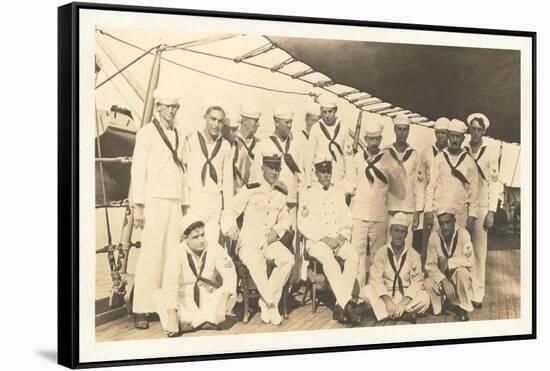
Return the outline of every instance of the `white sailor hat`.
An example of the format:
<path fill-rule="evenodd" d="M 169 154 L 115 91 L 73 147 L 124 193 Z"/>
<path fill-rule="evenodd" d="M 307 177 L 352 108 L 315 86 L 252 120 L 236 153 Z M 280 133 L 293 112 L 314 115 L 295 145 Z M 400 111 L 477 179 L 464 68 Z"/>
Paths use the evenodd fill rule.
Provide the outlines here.
<path fill-rule="evenodd" d="M 434 125 L 434 129 L 437 130 L 449 130 L 449 127 L 450 121 L 448 118 L 444 117 L 441 117 L 437 119 Z"/>
<path fill-rule="evenodd" d="M 320 95 L 317 99 L 317 101 L 322 108 L 329 108 L 327 109 L 336 108 L 337 106 L 337 98 L 334 96 L 330 94 L 326 93 Z"/>
<path fill-rule="evenodd" d="M 380 119 L 372 117 L 367 117 L 367 115 L 363 115 L 362 120 L 362 125 L 364 128 L 364 136 L 371 137 L 378 137 L 382 135 L 383 127 L 382 123 L 381 123 Z"/>
<path fill-rule="evenodd" d="M 227 111 L 225 117 L 223 121 L 223 125 L 228 127 L 231 128 L 238 128 L 240 125 L 240 118 L 237 117 L 233 114 Z"/>
<path fill-rule="evenodd" d="M 260 118 L 261 114 L 258 108 L 254 105 L 249 103 L 244 103 L 246 104 L 243 104 L 240 111 L 240 115 L 244 117 L 250 118 L 258 120 Z"/>
<path fill-rule="evenodd" d="M 449 124 L 449 126 L 448 130 L 453 132 L 457 132 L 462 134 L 466 133 L 467 129 L 467 128 L 466 124 L 462 121 L 457 119 L 452 119 Z"/>
<path fill-rule="evenodd" d="M 484 130 L 488 129 L 490 125 L 490 121 L 489 120 L 484 114 L 480 113 L 471 113 L 467 118 L 467 122 L 468 126 L 471 126 L 473 120 L 477 120 L 484 126 Z"/>
<path fill-rule="evenodd" d="M 411 121 L 410 120 L 407 116 L 401 115 L 397 115 L 397 116 L 393 118 L 393 124 L 396 126 L 400 125 L 403 126 L 409 126 L 411 125 Z"/>
<path fill-rule="evenodd" d="M 274 118 L 285 120 L 289 120 L 293 119 L 294 113 L 290 108 L 284 105 L 279 105 L 274 109 L 273 114 Z"/>
<path fill-rule="evenodd" d="M 198 222 L 203 222 L 202 218 L 200 218 L 197 214 L 193 213 L 187 213 L 182 219 L 180 226 L 180 230 L 183 235 L 191 225 Z"/>
<path fill-rule="evenodd" d="M 407 227 L 408 227 L 410 223 L 409 219 L 404 213 L 400 212 L 397 213 L 391 217 L 390 221 L 390 225 L 401 225 Z"/>
<path fill-rule="evenodd" d="M 436 216 L 439 216 L 445 214 L 449 214 L 456 215 L 456 211 L 457 212 L 455 208 L 448 206 L 441 206 L 435 209 Z"/>
<path fill-rule="evenodd" d="M 320 106 L 318 103 L 312 102 L 313 103 L 309 103 L 306 107 L 306 114 L 317 116 L 320 116 Z"/>
<path fill-rule="evenodd" d="M 155 102 L 160 104 L 169 105 L 174 105 L 180 103 L 180 94 L 176 90 L 168 88 L 162 87 L 158 87 L 160 88 L 155 89 L 154 94 Z"/>

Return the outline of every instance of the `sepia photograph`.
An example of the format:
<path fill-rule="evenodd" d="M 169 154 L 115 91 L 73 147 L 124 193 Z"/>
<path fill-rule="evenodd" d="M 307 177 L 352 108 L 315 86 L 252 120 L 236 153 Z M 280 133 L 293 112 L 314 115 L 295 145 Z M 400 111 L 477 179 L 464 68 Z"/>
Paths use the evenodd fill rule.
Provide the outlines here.
<path fill-rule="evenodd" d="M 396 344 L 520 336 L 533 334 L 533 191 L 532 40 L 528 33 L 426 30 L 379 24 L 357 25 L 232 16 L 81 9 L 79 43 L 80 242 L 79 251 L 79 334 L 81 362 L 90 362 L 212 355 L 376 345 L 390 347 Z"/>

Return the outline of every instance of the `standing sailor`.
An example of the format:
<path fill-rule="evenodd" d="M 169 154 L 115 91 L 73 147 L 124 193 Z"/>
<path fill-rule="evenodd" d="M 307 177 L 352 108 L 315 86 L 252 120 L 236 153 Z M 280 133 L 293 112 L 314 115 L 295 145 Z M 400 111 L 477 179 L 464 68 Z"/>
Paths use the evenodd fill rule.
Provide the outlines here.
<path fill-rule="evenodd" d="M 469 232 L 473 231 L 479 209 L 478 188 L 478 176 L 475 162 L 461 146 L 464 140 L 464 136 L 467 128 L 465 123 L 454 118 L 449 125 L 449 147 L 440 152 L 434 159 L 432 168 L 430 172 L 430 181 L 425 193 L 424 214 L 427 227 L 432 227 L 434 223 L 433 210 L 449 207 L 456 210 L 455 218 L 459 226 L 465 227 Z"/>
<path fill-rule="evenodd" d="M 187 140 L 188 151 L 189 189 L 189 211 L 198 216 L 205 224 L 206 239 L 216 244 L 219 240 L 219 226 L 223 203 L 229 203 L 234 194 L 233 181 L 233 152 L 229 144 L 220 134 L 222 124 L 225 118 L 225 111 L 220 105 L 214 105 L 207 108 L 204 115 L 205 125 L 203 130 L 199 130 L 188 135 Z"/>
<path fill-rule="evenodd" d="M 390 230 L 391 242 L 376 252 L 369 276 L 369 282 L 360 295 L 371 303 L 377 322 L 386 318 L 407 320 L 415 323 L 417 314 L 423 313 L 428 309 L 430 302 L 429 296 L 423 288 L 423 277 L 420 256 L 410 245 L 406 245 L 405 241 L 411 218 L 403 213 L 397 213 L 390 219 Z"/>
<path fill-rule="evenodd" d="M 306 186 L 311 186 L 314 182 L 314 176 L 312 172 L 314 160 L 318 158 L 330 158 L 334 161 L 333 168 L 333 183 L 340 183 L 345 180 L 346 174 L 346 162 L 350 160 L 353 153 L 352 147 L 353 139 L 350 135 L 350 127 L 336 116 L 337 110 L 337 100 L 333 95 L 323 94 L 317 98 L 321 108 L 321 119 L 318 124 L 312 127 L 309 138 L 307 151 L 304 165 Z M 345 189 L 346 193 L 350 193 L 351 190 Z"/>
<path fill-rule="evenodd" d="M 473 301 L 474 307 L 480 308 L 484 297 L 485 291 L 486 260 L 487 254 L 487 232 L 494 224 L 494 218 L 496 211 L 498 202 L 498 198 L 501 188 L 499 181 L 498 156 L 498 148 L 495 146 L 484 145 L 483 140 L 483 135 L 489 127 L 490 123 L 487 117 L 480 113 L 474 113 L 468 116 L 467 121 L 471 138 L 470 142 L 465 146 L 465 150 L 471 155 L 475 162 L 478 173 L 478 185 L 479 211 L 473 231 L 472 238 L 474 249 L 475 265 L 472 272 L 473 288 Z"/>
<path fill-rule="evenodd" d="M 421 169 L 423 174 L 424 184 L 424 190 L 426 190 L 430 180 L 430 173 L 433 161 L 436 156 L 448 146 L 448 131 L 450 120 L 445 117 L 441 117 L 435 122 L 434 131 L 436 141 L 432 146 L 425 148 L 421 155 Z M 424 265 L 426 257 L 426 249 L 428 240 L 431 233 L 431 228 L 426 223 L 426 218 L 423 218 L 423 241 L 421 258 Z M 422 204 L 424 204 L 424 191 L 422 199 L 423 199 Z"/>
<path fill-rule="evenodd" d="M 331 183 L 332 171 L 332 158 L 315 161 L 315 171 L 318 182 L 301 193 L 300 208 L 298 215 L 298 221 L 300 230 L 306 238 L 306 245 L 307 253 L 322 264 L 325 275 L 336 298 L 333 319 L 343 323 L 349 322 L 353 325 L 361 324 L 361 318 L 355 311 L 355 304 L 352 300 L 352 293 L 358 272 L 358 256 L 355 250 L 350 245 L 352 222 L 351 212 L 346 203 L 344 191 Z M 344 260 L 344 267 L 343 272 L 337 259 Z"/>
<path fill-rule="evenodd" d="M 237 192 L 246 184 L 255 182 L 257 177 L 252 166 L 256 156 L 256 147 L 259 142 L 256 133 L 259 126 L 259 120 L 261 116 L 259 109 L 255 106 L 249 103 L 242 104 L 240 112 L 240 127 L 237 133 L 235 144 L 236 157 L 234 160 L 235 187 Z"/>
<path fill-rule="evenodd" d="M 418 227 L 420 213 L 423 208 L 424 181 L 421 166 L 420 155 L 415 149 L 411 147 L 407 141 L 409 134 L 411 122 L 409 118 L 405 116 L 398 115 L 393 120 L 396 141 L 386 148 L 385 151 L 392 159 L 395 167 L 400 168 L 400 175 L 393 179 L 388 196 L 388 208 L 390 217 L 399 212 L 404 213 L 409 219 L 409 231 L 406 238 L 406 246 L 412 246 L 413 231 Z"/>
<path fill-rule="evenodd" d="M 176 336 L 182 333 L 196 329 L 206 323 L 214 325 L 220 325 L 226 320 L 226 314 L 230 313 L 236 301 L 236 293 L 237 275 L 231 259 L 223 248 L 218 243 L 205 239 L 204 223 L 192 215 L 187 214 L 184 218 L 182 223 L 183 241 L 175 248 L 169 251 L 162 288 L 154 293 L 153 300 L 163 328 L 169 337 Z"/>
<path fill-rule="evenodd" d="M 296 144 L 292 137 L 291 131 L 294 113 L 287 106 L 279 105 L 273 112 L 273 117 L 275 126 L 274 133 L 263 140 L 257 146 L 259 154 L 278 154 L 282 159 L 281 172 L 278 180 L 285 184 L 288 190 L 287 201 L 293 226 L 295 227 L 296 219 L 296 212 L 298 185 L 302 180 L 302 171 L 299 165 L 298 153 Z M 254 162 L 255 172 L 261 173 L 262 161 L 261 156 L 258 156 Z"/>
<path fill-rule="evenodd" d="M 261 318 L 264 323 L 280 324 L 282 320 L 278 307 L 282 292 L 294 264 L 294 257 L 289 251 L 279 240 L 291 226 L 286 199 L 286 191 L 284 187 L 278 180 L 281 169 L 281 157 L 277 154 L 269 156 L 263 156 L 262 181 L 241 190 L 223 211 L 221 222 L 221 230 L 232 240 L 237 240 L 238 256 L 247 268 L 261 296 L 259 303 L 261 310 Z M 276 265 L 268 279 L 266 260 L 273 260 Z M 237 218 L 244 213 L 242 229 L 238 231 Z"/>
<path fill-rule="evenodd" d="M 366 151 L 361 150 L 355 155 L 352 168 L 348 172 L 353 189 L 351 205 L 351 210 L 353 219 L 352 244 L 359 256 L 359 264 L 358 281 L 361 288 L 365 285 L 368 273 L 368 269 L 378 249 L 386 243 L 387 237 L 388 208 L 387 204 L 388 196 L 388 184 L 390 180 L 390 169 L 392 161 L 388 153 L 380 150 L 383 128 L 382 124 L 374 119 L 364 120 L 364 138 L 367 146 Z M 367 257 L 367 250 L 370 252 Z"/>
<path fill-rule="evenodd" d="M 177 94 L 166 89 L 158 88 L 154 91 L 155 103 L 155 111 L 152 122 L 146 124 L 137 132 L 131 171 L 131 189 L 134 208 L 134 227 L 143 229 L 142 246 L 135 273 L 135 279 L 133 308 L 136 328 L 146 330 L 149 326 L 145 315 L 155 311 L 152 299 L 153 292 L 161 287 L 166 257 L 171 249 L 178 244 L 180 236 L 179 229 L 182 216 L 182 206 L 186 200 L 184 194 L 185 172 L 183 162 L 185 158 L 183 139 L 174 125 L 176 114 L 180 106 Z"/>
<path fill-rule="evenodd" d="M 296 148 L 298 152 L 299 165 L 301 169 L 305 169 L 305 164 L 306 157 L 311 129 L 317 124 L 321 117 L 321 113 L 320 105 L 314 102 L 310 102 L 306 107 L 306 111 L 304 120 L 305 122 L 305 128 L 301 130 L 293 136 L 295 143 Z M 310 169 L 311 172 L 314 172 L 314 169 Z M 305 176 L 305 170 L 303 172 L 303 176 Z"/>
<path fill-rule="evenodd" d="M 457 225 L 455 216 L 456 210 L 449 207 L 443 207 L 436 210 L 440 230 L 433 230 L 428 243 L 427 259 L 425 266 L 428 277 L 425 281 L 425 286 L 431 301 L 434 315 L 442 312 L 443 305 L 446 300 L 455 307 L 459 321 L 465 321 L 469 319 L 468 313 L 474 309 L 471 301 L 473 297 L 471 271 L 474 265 L 474 253 L 469 233 L 462 227 Z"/>

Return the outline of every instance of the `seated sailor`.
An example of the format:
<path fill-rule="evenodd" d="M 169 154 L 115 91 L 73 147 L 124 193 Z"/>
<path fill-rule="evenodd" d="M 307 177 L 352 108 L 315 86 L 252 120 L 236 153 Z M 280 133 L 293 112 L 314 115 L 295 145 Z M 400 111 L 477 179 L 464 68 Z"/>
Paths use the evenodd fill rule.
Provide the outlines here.
<path fill-rule="evenodd" d="M 410 221 L 409 217 L 403 213 L 397 213 L 390 219 L 390 233 L 391 241 L 376 252 L 369 276 L 368 284 L 361 292 L 361 296 L 369 302 L 378 321 L 388 318 L 395 319 L 401 319 L 416 322 L 416 315 L 425 312 L 428 308 L 430 303 L 428 294 L 423 288 L 423 276 L 420 255 L 409 245 L 405 243 Z"/>
<path fill-rule="evenodd" d="M 361 322 L 361 316 L 355 312 L 355 304 L 352 300 L 352 291 L 356 280 L 359 264 L 359 258 L 357 253 L 350 245 L 352 222 L 351 211 L 346 203 L 344 190 L 340 187 L 331 184 L 332 172 L 332 160 L 327 158 L 314 162 L 315 173 L 318 180 L 312 187 L 303 191 L 300 196 L 300 209 L 298 215 L 298 226 L 301 232 L 306 238 L 306 250 L 308 255 L 319 261 L 323 266 L 324 272 L 336 298 L 336 303 L 332 317 L 342 323 L 351 323 L 358 326 Z M 337 258 L 344 260 L 344 269 L 342 270 Z"/>
<path fill-rule="evenodd" d="M 282 320 L 278 307 L 283 288 L 287 281 L 294 263 L 294 257 L 286 247 L 279 240 L 291 226 L 287 204 L 286 187 L 278 181 L 281 168 L 281 157 L 277 155 L 263 155 L 263 164 L 261 168 L 263 175 L 261 183 L 250 184 L 238 193 L 223 211 L 221 221 L 221 231 L 232 240 L 237 240 L 238 256 L 247 268 L 260 294 L 259 305 L 261 309 L 261 318 L 264 323 L 280 324 Z M 267 260 L 274 261 L 275 267 L 268 278 L 267 271 Z M 240 232 L 237 225 L 237 218 L 243 213 L 243 223 Z"/>
<path fill-rule="evenodd" d="M 425 267 L 428 277 L 424 283 L 430 297 L 434 314 L 441 314 L 444 303 L 448 302 L 455 310 L 459 321 L 465 321 L 469 320 L 468 312 L 473 311 L 472 298 L 473 293 L 471 271 L 474 266 L 474 257 L 472 243 L 468 231 L 463 227 L 456 225 L 456 210 L 450 207 L 442 207 L 436 210 L 440 231 L 433 230 L 428 241 L 428 249 Z"/>
<path fill-rule="evenodd" d="M 160 319 L 162 327 L 169 337 L 176 336 L 199 327 L 206 323 L 219 326 L 225 321 L 227 313 L 231 313 L 236 300 L 236 284 L 237 278 L 235 268 L 231 259 L 223 248 L 216 242 L 205 240 L 205 225 L 201 220 L 188 214 L 182 221 L 183 241 L 175 248 L 169 251 L 161 289 L 157 290 L 153 295 L 153 301 Z"/>

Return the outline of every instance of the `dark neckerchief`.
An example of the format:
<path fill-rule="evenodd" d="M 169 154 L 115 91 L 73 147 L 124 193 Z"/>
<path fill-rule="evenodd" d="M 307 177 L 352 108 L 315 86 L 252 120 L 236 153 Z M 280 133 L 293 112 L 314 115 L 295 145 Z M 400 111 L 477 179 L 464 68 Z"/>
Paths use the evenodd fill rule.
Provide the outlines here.
<path fill-rule="evenodd" d="M 454 254 L 456 250 L 458 242 L 458 230 L 455 230 L 455 232 L 451 241 L 451 251 L 448 251 L 448 249 L 442 236 L 440 235 L 439 235 L 441 247 L 443 253 L 447 259 L 447 260 L 451 258 Z M 452 275 L 453 271 L 449 270 L 447 262 L 447 267 L 444 273 L 446 277 L 450 280 Z"/>
<path fill-rule="evenodd" d="M 201 150 L 206 161 L 205 162 L 202 168 L 201 174 L 201 178 L 203 186 L 205 185 L 206 177 L 206 173 L 207 169 L 212 180 L 217 184 L 218 182 L 218 178 L 217 173 L 212 161 L 220 150 L 222 143 L 222 136 L 215 140 L 215 145 L 210 156 L 208 153 L 208 151 L 205 138 L 200 131 L 197 131 L 197 135 Z"/>
<path fill-rule="evenodd" d="M 405 149 L 404 154 L 402 160 L 399 159 L 396 149 L 392 146 L 388 148 L 389 152 L 393 159 L 401 165 L 403 165 L 411 156 L 414 151 L 414 149 L 409 147 L 408 144 Z"/>
<path fill-rule="evenodd" d="M 340 129 L 340 122 L 337 123 L 334 131 L 334 135 L 331 137 L 329 133 L 325 123 L 321 121 L 319 121 L 319 126 L 321 131 L 329 142 L 328 147 L 328 149 L 334 161 L 337 162 L 337 158 L 332 146 L 336 147 L 337 151 L 339 152 L 342 157 L 343 155 L 343 151 L 340 145 L 336 142 L 336 137 L 337 139 Z"/>
<path fill-rule="evenodd" d="M 374 177 L 371 172 L 373 172 L 376 177 L 385 184 L 389 184 L 387 178 L 382 171 L 375 166 L 383 157 L 383 152 L 380 152 L 372 157 L 372 161 L 366 150 L 363 153 L 364 160 L 367 162 L 367 166 L 365 169 L 365 174 L 368 180 L 371 184 L 374 183 Z"/>
<path fill-rule="evenodd" d="M 468 154 L 466 151 L 462 152 L 455 166 L 452 164 L 446 151 L 442 152 L 447 163 L 451 170 L 451 174 L 455 177 L 460 180 L 463 185 L 469 185 L 469 183 L 467 179 L 464 174 L 457 169 L 461 164 L 464 160 Z"/>
<path fill-rule="evenodd" d="M 486 148 L 486 146 L 482 146 L 479 151 L 477 157 L 474 157 L 473 151 L 472 151 L 471 147 L 467 146 L 465 148 L 467 153 L 471 156 L 475 163 L 479 174 L 484 181 L 486 181 L 486 178 L 478 162 L 481 158 L 485 152 Z"/>
<path fill-rule="evenodd" d="M 234 143 L 235 144 L 233 160 L 232 161 L 234 177 L 242 184 L 244 184 L 245 183 L 242 175 L 237 165 L 237 163 L 239 155 L 239 141 L 236 140 Z"/>
<path fill-rule="evenodd" d="M 276 136 L 270 136 L 270 138 L 274 144 L 283 156 L 285 163 L 289 169 L 290 169 L 293 174 L 300 173 L 302 173 L 301 172 L 298 166 L 289 152 L 291 141 L 290 137 L 288 138 L 287 138 L 284 150 L 283 149 L 281 144 Z"/>
<path fill-rule="evenodd" d="M 254 160 L 255 155 L 254 155 L 253 151 L 256 144 L 256 137 L 253 137 L 251 142 L 250 146 L 247 145 L 245 139 L 239 136 L 237 136 L 237 140 L 239 140 L 247 152 L 247 153 L 250 158 L 250 159 Z"/>
<path fill-rule="evenodd" d="M 394 254 L 391 248 L 387 248 L 387 255 L 392 269 L 394 273 L 394 276 L 392 288 L 392 297 L 394 299 L 397 286 L 398 286 L 400 292 L 404 297 L 404 289 L 402 280 L 400 276 L 400 273 L 404 265 L 406 258 L 408 252 L 404 252 L 401 256 L 401 260 L 398 269 L 395 265 L 394 260 Z"/>
<path fill-rule="evenodd" d="M 302 131 L 303 135 L 305 136 L 306 140 L 309 140 L 309 133 L 307 131 L 303 130 Z"/>
<path fill-rule="evenodd" d="M 195 276 L 196 280 L 194 284 L 193 293 L 194 300 L 197 306 L 201 305 L 200 304 L 200 290 L 199 283 L 202 282 L 212 287 L 217 288 L 222 287 L 218 283 L 206 278 L 201 275 L 205 267 L 206 258 L 207 254 L 207 251 L 204 251 L 200 257 L 200 265 L 198 271 L 193 258 L 192 254 L 188 251 L 186 251 L 189 266 L 192 272 Z"/>
<path fill-rule="evenodd" d="M 175 148 L 173 148 L 171 144 L 159 122 L 156 118 L 153 118 L 153 124 L 157 130 L 161 138 L 171 153 L 174 163 L 181 169 L 183 173 L 185 173 L 185 169 L 182 163 L 177 154 L 177 150 L 179 146 L 179 136 L 177 131 L 175 127 L 173 128 L 175 135 Z"/>
<path fill-rule="evenodd" d="M 438 145 L 433 145 L 432 148 L 433 156 L 436 157 L 438 153 L 442 152 L 446 147 L 444 147 L 444 148 L 440 150 L 437 146 Z"/>

